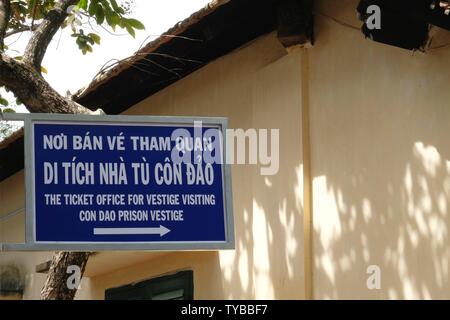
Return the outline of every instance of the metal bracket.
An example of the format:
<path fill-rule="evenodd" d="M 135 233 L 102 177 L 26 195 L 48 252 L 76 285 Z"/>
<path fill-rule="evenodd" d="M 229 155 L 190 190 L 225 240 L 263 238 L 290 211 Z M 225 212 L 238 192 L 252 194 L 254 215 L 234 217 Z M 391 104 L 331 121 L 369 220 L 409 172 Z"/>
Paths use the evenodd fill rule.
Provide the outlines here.
<path fill-rule="evenodd" d="M 31 115 L 28 113 L 22 113 L 4 112 L 0 112 L 0 120 L 5 121 L 24 121 Z"/>

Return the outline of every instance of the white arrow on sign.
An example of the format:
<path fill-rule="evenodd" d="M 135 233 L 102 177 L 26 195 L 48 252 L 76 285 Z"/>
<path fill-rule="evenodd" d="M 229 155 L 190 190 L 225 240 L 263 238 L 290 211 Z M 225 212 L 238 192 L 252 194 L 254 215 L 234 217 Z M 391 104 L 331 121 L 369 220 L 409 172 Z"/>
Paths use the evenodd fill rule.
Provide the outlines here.
<path fill-rule="evenodd" d="M 159 234 L 161 237 L 170 232 L 171 230 L 161 225 L 157 228 L 94 228 L 93 233 L 94 231 L 94 235 L 133 235 L 154 234 Z"/>

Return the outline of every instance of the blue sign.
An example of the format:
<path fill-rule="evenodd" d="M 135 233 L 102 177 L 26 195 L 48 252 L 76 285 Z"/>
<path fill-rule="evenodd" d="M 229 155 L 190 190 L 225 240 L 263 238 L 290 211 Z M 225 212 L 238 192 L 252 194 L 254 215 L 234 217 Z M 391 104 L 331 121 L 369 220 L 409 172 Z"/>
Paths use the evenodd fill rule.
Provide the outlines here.
<path fill-rule="evenodd" d="M 62 121 L 34 119 L 30 124 L 31 149 L 27 175 L 31 186 L 27 186 L 31 207 L 27 209 L 27 217 L 32 217 L 27 223 L 32 244 L 51 249 L 94 250 L 159 249 L 170 250 L 230 248 L 234 247 L 229 168 L 225 165 L 224 142 L 225 121 L 221 119 L 205 119 L 200 122 L 190 118 L 120 117 L 70 116 Z"/>

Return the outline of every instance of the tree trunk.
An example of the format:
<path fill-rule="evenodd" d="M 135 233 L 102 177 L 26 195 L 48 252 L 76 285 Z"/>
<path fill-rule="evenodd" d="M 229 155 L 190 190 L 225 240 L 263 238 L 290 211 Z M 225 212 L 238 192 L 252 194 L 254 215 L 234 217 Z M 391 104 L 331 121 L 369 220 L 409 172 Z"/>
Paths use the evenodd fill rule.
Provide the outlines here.
<path fill-rule="evenodd" d="M 8 26 L 11 11 L 10 0 L 0 0 L 0 87 L 4 86 L 15 94 L 18 99 L 25 105 L 30 112 L 43 113 L 94 114 L 104 114 L 101 108 L 94 112 L 70 99 L 62 96 L 52 88 L 48 82 L 41 76 L 41 62 L 53 37 L 68 15 L 68 9 L 71 5 L 75 5 L 80 0 L 59 0 L 42 21 L 33 34 L 26 48 L 22 61 L 10 57 L 3 52 L 3 44 Z M 46 300 L 73 300 L 78 288 L 69 289 L 68 280 L 73 274 L 67 269 L 71 266 L 76 266 L 80 269 L 79 280 L 82 278 L 90 253 L 82 252 L 59 252 L 54 254 L 44 287 L 41 292 L 41 299 Z"/>
<path fill-rule="evenodd" d="M 91 114 L 92 111 L 67 98 L 62 96 L 52 88 L 48 82 L 42 76 L 42 75 L 31 66 L 0 53 L 0 86 L 4 86 L 15 94 L 18 99 L 25 105 L 30 112 L 45 113 Z"/>
<path fill-rule="evenodd" d="M 41 300 L 73 300 L 78 288 L 70 289 L 67 283 L 69 277 L 73 274 L 68 271 L 68 267 L 73 266 L 79 267 L 81 271 L 80 277 L 80 281 L 84 273 L 85 269 L 90 253 L 84 252 L 58 252 L 54 254 L 44 287 L 41 292 Z"/>

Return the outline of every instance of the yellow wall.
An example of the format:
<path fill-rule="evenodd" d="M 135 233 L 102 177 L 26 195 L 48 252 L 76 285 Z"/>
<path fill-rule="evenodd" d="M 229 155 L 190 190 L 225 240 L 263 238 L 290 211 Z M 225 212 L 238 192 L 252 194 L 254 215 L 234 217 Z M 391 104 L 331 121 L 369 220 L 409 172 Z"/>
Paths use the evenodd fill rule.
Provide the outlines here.
<path fill-rule="evenodd" d="M 301 202 L 299 190 L 301 183 L 301 108 L 299 88 L 300 74 L 300 62 L 298 54 L 287 55 L 273 34 L 256 41 L 244 48 L 224 57 L 131 108 L 126 114 L 218 116 L 228 117 L 230 128 L 283 128 L 280 133 L 280 157 L 283 161 L 279 174 L 273 177 L 265 178 L 259 175 L 259 168 L 255 166 L 233 166 L 232 171 L 236 244 L 236 251 L 213 253 L 170 254 L 165 262 L 158 262 L 168 267 L 153 269 L 149 266 L 139 265 L 136 270 L 145 269 L 147 277 L 179 269 L 190 268 L 194 270 L 195 298 L 303 298 L 302 232 L 303 228 Z M 109 275 L 94 280 L 104 294 L 104 288 L 129 283 L 124 279 Z M 272 113 L 275 105 L 277 110 L 277 117 Z M 198 263 L 200 258 L 205 264 Z"/>
<path fill-rule="evenodd" d="M 317 42 L 310 51 L 312 143 L 315 234 L 315 298 L 437 298 L 450 298 L 450 239 L 448 234 L 450 225 L 450 148 L 449 137 L 450 129 L 449 48 L 414 53 L 364 39 L 360 32 L 344 26 L 322 16 L 316 18 Z M 342 21 L 359 27 L 354 11 L 358 1 L 354 0 L 339 1 L 323 0 L 318 2 L 317 11 L 337 18 Z M 381 269 L 381 290 L 369 291 L 366 286 L 366 270 L 369 265 L 378 265 Z M 449 32 L 440 30 L 432 46 L 450 42 Z"/>
<path fill-rule="evenodd" d="M 222 116 L 230 118 L 230 128 L 280 128 L 280 173 L 272 177 L 259 176 L 259 167 L 234 165 L 232 170 L 236 243 L 236 250 L 215 252 L 143 253 L 100 253 L 91 259 L 78 298 L 103 299 L 105 289 L 185 269 L 194 270 L 195 299 L 231 298 L 300 299 L 305 298 L 304 285 L 302 110 L 301 88 L 310 87 L 310 112 L 314 231 L 313 238 L 313 280 L 314 298 L 378 299 L 383 298 L 450 298 L 449 264 L 450 260 L 449 230 L 450 224 L 450 146 L 448 142 L 450 117 L 449 71 L 450 49 L 446 47 L 426 53 L 415 53 L 372 42 L 362 37 L 355 14 L 357 0 L 318 0 L 316 8 L 316 44 L 308 50 L 309 73 L 301 71 L 302 51 L 297 49 L 288 54 L 277 41 L 274 33 L 260 38 L 240 49 L 215 61 L 128 110 L 127 114 Z M 21 263 L 29 275 L 24 298 L 37 298 L 44 276 L 33 273 L 35 264 L 43 262 L 50 254 L 0 253 L 0 263 Z M 23 206 L 23 174 L 19 173 L 0 184 L 0 216 Z M 17 241 L 23 239 L 23 215 L 0 224 L 0 241 Z M 381 271 L 381 290 L 368 290 L 366 269 L 371 265 L 378 265 Z M 433 47 L 450 42 L 450 32 L 437 31 Z M 327 15 L 345 23 L 333 21 Z"/>
<path fill-rule="evenodd" d="M 303 280 L 302 165 L 301 138 L 300 57 L 298 52 L 289 55 L 276 39 L 275 33 L 260 39 L 216 61 L 129 109 L 125 114 L 197 116 L 223 116 L 229 118 L 229 128 L 280 128 L 280 157 L 282 164 L 278 175 L 266 178 L 259 175 L 259 166 L 235 165 L 232 169 L 236 246 L 236 250 L 219 252 L 198 252 L 161 254 L 127 253 L 102 253 L 91 259 L 86 273 L 90 281 L 82 286 L 78 297 L 103 299 L 105 289 L 179 270 L 194 269 L 195 298 L 259 298 L 300 299 L 304 297 Z M 11 179 L 17 186 L 6 186 L 9 180 L 2 183 L 2 202 L 9 204 L 1 209 L 0 214 L 14 209 L 23 202 L 22 176 L 16 175 Z M 17 262 L 26 259 L 30 265 L 43 262 L 44 258 L 37 259 L 27 254 L 0 254 L 1 262 L 12 255 Z M 23 231 L 23 215 L 18 222 L 12 220 L 2 228 Z M 10 199 L 10 194 L 20 192 L 20 200 Z M 25 298 L 37 296 L 34 289 L 33 294 L 25 295 Z M 41 280 L 32 287 L 43 286 Z"/>
<path fill-rule="evenodd" d="M 18 268 L 24 274 L 25 290 L 23 297 L 25 299 L 32 299 L 38 297 L 41 287 L 45 280 L 45 275 L 35 273 L 35 266 L 51 258 L 51 254 L 47 253 L 24 253 L 0 252 L 0 266 L 12 265 Z M 24 208 L 25 204 L 24 177 L 24 172 L 22 171 L 0 183 L 0 218 L 8 213 Z M 23 243 L 25 240 L 25 218 L 23 212 L 3 222 L 0 222 L 0 243 Z"/>

